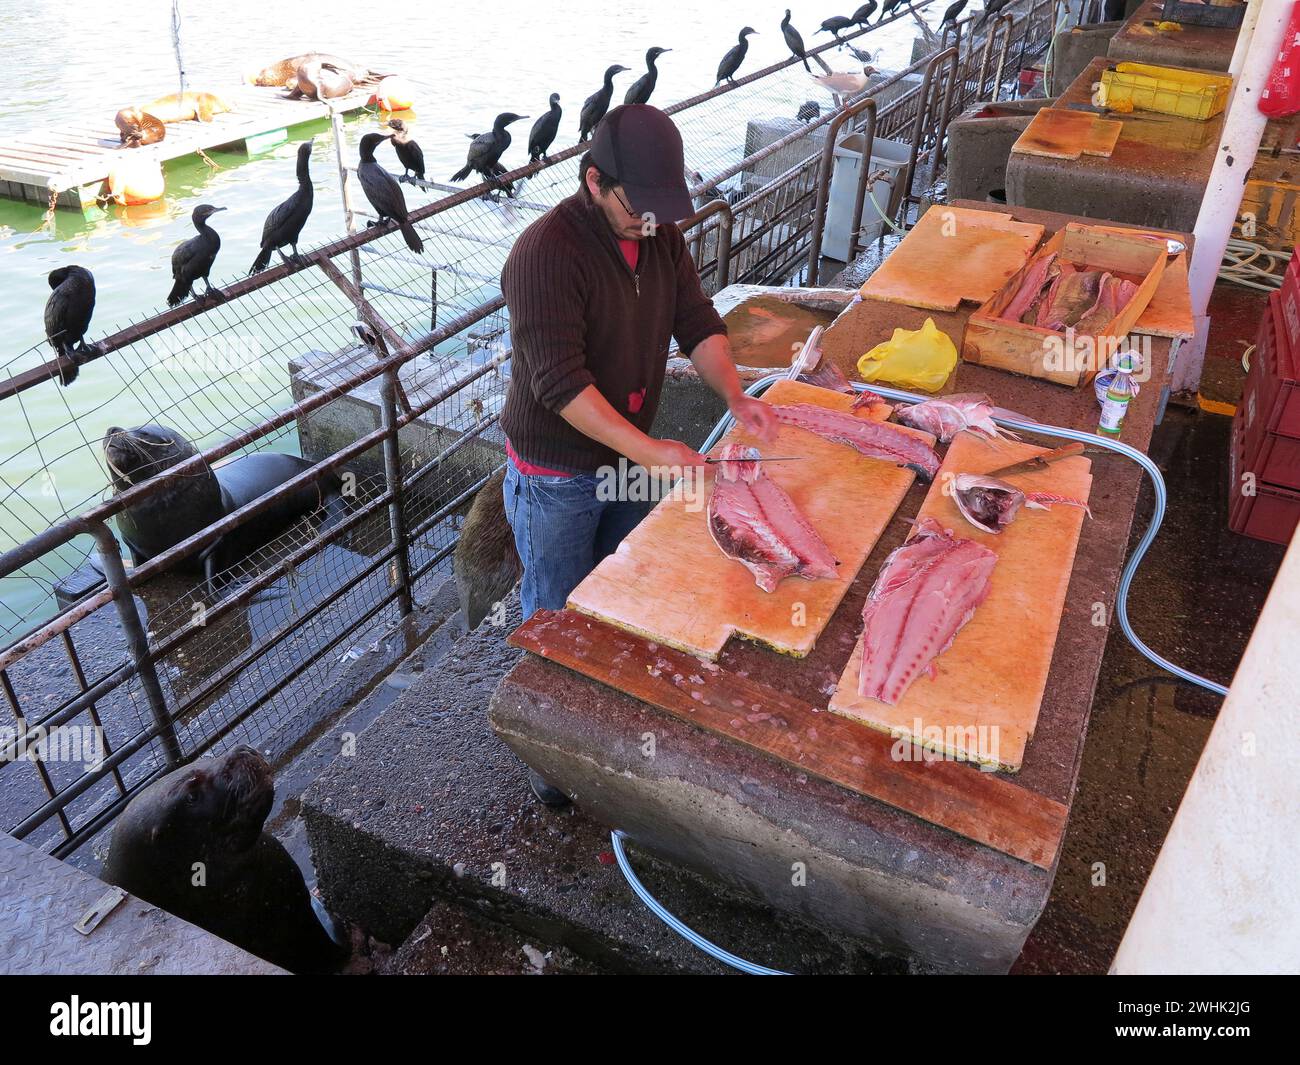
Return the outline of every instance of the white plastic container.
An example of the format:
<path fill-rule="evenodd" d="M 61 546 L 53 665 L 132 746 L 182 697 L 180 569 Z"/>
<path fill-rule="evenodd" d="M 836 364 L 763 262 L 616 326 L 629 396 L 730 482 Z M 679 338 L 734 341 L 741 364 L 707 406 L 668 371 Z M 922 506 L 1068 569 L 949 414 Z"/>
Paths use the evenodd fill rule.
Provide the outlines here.
<path fill-rule="evenodd" d="M 845 137 L 835 148 L 825 228 L 821 255 L 841 261 L 849 261 L 849 241 L 865 138 L 865 134 L 855 133 Z M 872 195 L 883 211 L 892 218 L 898 206 L 910 154 L 910 144 L 875 137 L 869 166 L 871 174 L 884 170 L 888 174 L 869 185 L 862 212 L 862 234 L 858 243 L 867 244 L 878 238 L 885 225 L 871 199 Z"/>

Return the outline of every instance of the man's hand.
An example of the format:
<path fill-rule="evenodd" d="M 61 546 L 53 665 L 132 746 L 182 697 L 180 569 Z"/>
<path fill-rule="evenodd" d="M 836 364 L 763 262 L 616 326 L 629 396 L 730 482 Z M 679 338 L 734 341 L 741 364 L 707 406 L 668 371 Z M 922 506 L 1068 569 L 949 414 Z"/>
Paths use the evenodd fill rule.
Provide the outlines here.
<path fill-rule="evenodd" d="M 678 469 L 684 472 L 691 467 L 705 467 L 704 456 L 680 441 L 668 439 L 654 440 L 641 464 L 651 469 L 666 467 Z"/>
<path fill-rule="evenodd" d="M 765 443 L 770 443 L 776 438 L 778 427 L 777 419 L 770 405 L 743 393 L 729 404 L 730 412 L 741 425 Z"/>

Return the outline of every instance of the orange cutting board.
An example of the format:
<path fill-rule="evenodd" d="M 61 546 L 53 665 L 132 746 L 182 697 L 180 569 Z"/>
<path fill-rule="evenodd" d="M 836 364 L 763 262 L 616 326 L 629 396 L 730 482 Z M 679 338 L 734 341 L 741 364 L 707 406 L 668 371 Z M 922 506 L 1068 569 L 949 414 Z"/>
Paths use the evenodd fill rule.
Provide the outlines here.
<path fill-rule="evenodd" d="M 1078 159 L 1083 154 L 1108 157 L 1112 154 L 1123 130 L 1123 123 L 1103 118 L 1094 113 L 1063 108 L 1044 108 L 1039 110 L 1012 147 L 1013 152 L 1070 160 Z"/>
<path fill-rule="evenodd" d="M 758 588 L 750 571 L 741 563 L 722 554 L 707 528 L 707 492 L 694 503 L 670 496 L 660 501 L 646 519 L 571 593 L 568 606 L 658 642 L 714 660 L 734 633 L 800 658 L 808 654 L 915 477 L 910 470 L 870 457 L 792 426 L 781 426 L 776 441 L 763 445 L 739 426 L 733 427 L 714 452 L 730 441 L 757 447 L 764 456 L 804 455 L 799 461 L 765 463 L 766 474 L 782 487 L 826 542 L 840 563 L 836 579 L 811 581 L 787 576 L 771 594 Z M 810 403 L 836 410 L 849 410 L 853 397 L 798 382 L 780 381 L 762 397 L 773 404 Z M 909 430 L 932 443 L 930 435 Z"/>
<path fill-rule="evenodd" d="M 1004 441 L 988 443 L 966 432 L 956 437 L 917 517 L 931 516 L 956 536 L 975 540 L 998 554 L 988 596 L 945 651 L 934 660 L 937 676 L 919 675 L 895 707 L 857 694 L 863 641 L 859 638 L 828 709 L 928 748 L 996 768 L 1018 771 L 1034 729 L 1045 688 L 1084 514 L 1083 509 L 1057 504 L 1049 511 L 1023 509 L 999 535 L 980 531 L 963 519 L 945 488 L 955 473 L 986 472 L 1020 461 L 1046 449 Z M 1055 462 L 1043 470 L 1007 478 L 1022 490 L 1052 492 L 1087 501 L 1091 484 L 1090 459 L 1075 457 Z"/>
<path fill-rule="evenodd" d="M 1008 214 L 934 204 L 861 287 L 862 297 L 927 309 L 955 311 L 963 300 L 981 304 L 993 296 L 1024 264 L 1044 234 L 1044 226 L 1016 221 Z"/>

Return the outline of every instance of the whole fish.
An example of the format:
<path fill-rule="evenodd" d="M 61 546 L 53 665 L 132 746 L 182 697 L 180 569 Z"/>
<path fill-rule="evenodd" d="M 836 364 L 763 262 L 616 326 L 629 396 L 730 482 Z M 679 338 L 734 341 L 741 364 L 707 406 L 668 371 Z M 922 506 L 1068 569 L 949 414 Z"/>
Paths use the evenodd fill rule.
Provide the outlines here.
<path fill-rule="evenodd" d="M 895 706 L 920 673 L 934 673 L 934 660 L 944 653 L 987 596 L 997 554 L 973 540 L 957 538 L 930 517 L 919 522 L 911 539 L 889 555 L 869 595 L 863 611 L 864 624 L 858 694 Z"/>
<path fill-rule="evenodd" d="M 708 505 L 708 525 L 711 536 L 725 555 L 743 563 L 753 574 L 758 587 L 772 593 L 783 578 L 794 574 L 809 580 L 837 577 L 838 560 L 786 493 L 764 473 L 757 449 L 731 444 L 723 448 L 718 473 Z"/>
<path fill-rule="evenodd" d="M 933 448 L 917 437 L 890 423 L 861 418 L 850 413 L 835 411 L 809 404 L 774 405 L 772 409 L 779 422 L 806 430 L 825 439 L 851 447 L 866 456 L 893 462 L 911 469 L 927 481 L 932 479 L 939 469 L 939 459 Z"/>
<path fill-rule="evenodd" d="M 965 473 L 953 478 L 951 490 L 955 505 L 964 518 L 975 527 L 989 533 L 999 533 L 1015 518 L 1021 507 L 1047 510 L 1056 503 L 1080 507 L 1091 517 L 1090 510 L 1085 502 L 1058 494 L 1037 492 L 1027 493 L 1006 481 L 985 475 Z"/>
<path fill-rule="evenodd" d="M 998 427 L 993 419 L 995 415 L 1019 417 L 994 406 L 990 398 L 985 394 L 970 393 L 942 396 L 909 406 L 896 408 L 896 418 L 904 424 L 930 433 L 944 443 L 949 443 L 958 432 L 968 430 L 988 439 L 999 437 L 1018 439 L 1016 434 Z"/>

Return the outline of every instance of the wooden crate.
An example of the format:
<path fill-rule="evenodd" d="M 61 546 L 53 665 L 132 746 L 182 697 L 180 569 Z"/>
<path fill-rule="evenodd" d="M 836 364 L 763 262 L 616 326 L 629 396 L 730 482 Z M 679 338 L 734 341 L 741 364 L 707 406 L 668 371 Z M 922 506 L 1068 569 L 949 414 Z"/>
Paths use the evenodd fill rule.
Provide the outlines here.
<path fill-rule="evenodd" d="M 1167 261 L 1166 239 L 1149 233 L 1071 223 L 1057 232 L 997 293 L 970 316 L 963 338 L 962 357 L 967 361 L 1072 386 L 1084 384 L 1091 380 L 1132 329 L 1158 289 Z M 1094 334 L 1065 333 L 1003 319 L 999 316 L 1015 296 L 1035 261 L 1054 252 L 1077 267 L 1105 270 L 1139 284 L 1135 296 L 1104 329 Z"/>

